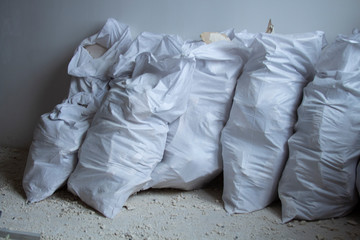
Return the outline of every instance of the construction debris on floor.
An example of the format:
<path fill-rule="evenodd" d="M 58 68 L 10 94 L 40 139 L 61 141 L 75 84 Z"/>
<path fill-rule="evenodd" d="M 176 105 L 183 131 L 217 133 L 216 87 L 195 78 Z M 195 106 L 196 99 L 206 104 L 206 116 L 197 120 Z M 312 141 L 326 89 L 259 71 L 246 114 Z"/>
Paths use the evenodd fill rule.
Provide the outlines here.
<path fill-rule="evenodd" d="M 264 209 L 250 213 L 230 215 L 223 210 L 222 193 L 222 178 L 216 179 L 201 189 L 189 191 L 170 189 L 150 189 L 139 193 L 129 198 L 119 214 L 113 219 L 105 218 L 98 212 L 87 206 L 77 197 L 62 188 L 49 197 L 35 204 L 28 204 L 25 199 L 25 194 L 21 185 L 22 175 L 25 167 L 28 151 L 16 149 L 0 147 L 0 209 L 2 213 L 0 220 L 0 229 L 41 234 L 41 240 L 59 240 L 70 239 L 77 240 L 102 239 L 113 240 L 124 239 L 131 240 L 143 239 L 152 240 L 199 239 L 209 240 L 228 239 L 276 239 L 357 240 L 360 236 L 360 209 L 358 208 L 352 213 L 345 217 L 313 221 L 294 220 L 286 224 L 281 222 L 281 202 L 276 201 Z"/>

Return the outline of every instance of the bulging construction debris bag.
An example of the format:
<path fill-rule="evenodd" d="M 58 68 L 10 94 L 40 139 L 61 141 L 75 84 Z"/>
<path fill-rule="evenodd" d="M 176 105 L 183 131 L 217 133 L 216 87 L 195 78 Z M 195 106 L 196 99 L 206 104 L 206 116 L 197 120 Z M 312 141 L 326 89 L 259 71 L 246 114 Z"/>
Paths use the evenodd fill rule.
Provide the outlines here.
<path fill-rule="evenodd" d="M 237 79 L 244 64 L 248 56 L 249 50 L 229 41 L 220 41 L 209 44 L 192 42 L 187 45 L 188 51 L 196 58 L 196 66 L 193 77 L 193 81 L 190 94 L 187 111 L 181 117 L 171 124 L 169 132 L 163 160 L 157 165 L 151 176 L 152 180 L 146 185 L 146 188 L 175 188 L 189 190 L 200 187 L 214 178 L 222 171 L 222 162 L 220 146 L 220 133 L 228 117 L 232 101 L 233 93 Z"/>
<path fill-rule="evenodd" d="M 190 57 L 156 57 L 145 52 L 136 58 L 135 67 L 131 78 L 117 79 L 112 82 L 110 91 L 96 115 L 79 152 L 79 162 L 75 170 L 70 177 L 68 183 L 68 190 L 77 195 L 86 203 L 96 209 L 107 217 L 112 218 L 119 213 L 128 197 L 141 189 L 146 182 L 150 180 L 150 175 L 157 163 L 161 161 L 165 146 L 168 129 L 168 124 L 174 121 L 185 112 L 191 85 L 193 71 L 195 63 L 194 59 Z"/>
<path fill-rule="evenodd" d="M 317 65 L 317 74 L 313 82 L 309 83 L 304 90 L 304 98 L 298 110 L 298 120 L 295 133 L 289 140 L 289 157 L 279 184 L 279 194 L 282 204 L 282 218 L 284 222 L 295 219 L 313 220 L 345 216 L 353 209 L 357 202 L 359 197 L 356 191 L 356 169 L 360 153 L 360 37 L 360 33 L 349 36 L 339 35 L 334 43 L 324 50 Z"/>
<path fill-rule="evenodd" d="M 320 54 L 324 39 L 322 32 L 314 32 L 294 35 L 266 34 L 257 34 L 251 44 L 251 54 L 238 81 L 228 122 L 223 130 L 221 138 L 224 167 L 224 185 L 223 198 L 226 211 L 230 213 L 244 213 L 262 209 L 271 203 L 277 196 L 277 185 L 287 157 L 287 141 L 293 132 L 293 126 L 296 120 L 296 110 L 302 96 L 302 89 L 313 76 L 314 72 L 314 65 Z"/>
<path fill-rule="evenodd" d="M 109 67 L 117 61 L 118 55 L 126 51 L 132 41 L 129 30 L 127 25 L 122 24 L 113 19 L 109 19 L 98 34 L 93 35 L 82 42 L 76 51 L 68 66 L 68 73 L 72 76 L 68 99 L 56 106 L 52 112 L 42 115 L 40 121 L 35 129 L 32 143 L 30 148 L 23 180 L 23 187 L 29 202 L 36 202 L 42 200 L 51 195 L 60 187 L 65 184 L 70 174 L 74 169 L 77 162 L 77 151 L 81 144 L 89 127 L 93 117 L 101 102 L 103 97 L 107 90 L 108 82 L 110 78 L 108 73 Z M 89 54 L 98 49 L 102 50 L 99 55 L 94 58 Z M 84 48 L 89 46 L 96 47 L 89 51 Z M 104 54 L 103 49 L 108 49 Z"/>

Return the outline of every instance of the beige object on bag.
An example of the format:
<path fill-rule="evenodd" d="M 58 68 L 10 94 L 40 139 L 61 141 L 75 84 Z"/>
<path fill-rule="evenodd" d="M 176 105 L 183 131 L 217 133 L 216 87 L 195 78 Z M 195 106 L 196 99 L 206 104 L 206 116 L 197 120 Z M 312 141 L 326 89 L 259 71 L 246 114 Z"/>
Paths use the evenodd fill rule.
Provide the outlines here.
<path fill-rule="evenodd" d="M 203 32 L 200 36 L 203 41 L 208 44 L 213 43 L 211 42 L 221 41 L 223 40 L 230 41 L 230 39 L 226 34 L 215 32 Z"/>
<path fill-rule="evenodd" d="M 270 18 L 268 24 L 266 31 L 266 33 L 270 33 L 271 34 L 274 30 L 274 25 L 272 23 Z"/>

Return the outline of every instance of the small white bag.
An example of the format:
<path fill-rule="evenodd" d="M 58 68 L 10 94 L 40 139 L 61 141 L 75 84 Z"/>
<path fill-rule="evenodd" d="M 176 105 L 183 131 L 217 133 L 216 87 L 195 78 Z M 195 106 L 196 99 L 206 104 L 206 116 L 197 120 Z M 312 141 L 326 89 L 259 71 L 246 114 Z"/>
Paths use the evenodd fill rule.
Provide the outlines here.
<path fill-rule="evenodd" d="M 89 127 L 93 117 L 101 102 L 104 95 L 107 91 L 108 83 L 110 79 L 108 72 L 109 68 L 117 59 L 119 54 L 125 52 L 131 42 L 131 38 L 128 26 L 120 23 L 113 19 L 109 19 L 99 33 L 92 36 L 84 40 L 79 46 L 69 64 L 68 68 L 68 72 L 72 77 L 68 98 L 62 103 L 56 106 L 52 112 L 42 115 L 40 120 L 34 132 L 33 140 L 30 148 L 23 180 L 23 187 L 29 202 L 36 202 L 44 199 L 51 195 L 60 187 L 65 184 L 68 177 L 74 169 L 77 162 L 77 152 Z M 101 44 L 104 48 L 108 49 L 101 57 L 94 59 L 84 47 L 95 44 Z"/>
<path fill-rule="evenodd" d="M 305 87 L 303 101 L 298 110 L 298 120 L 295 133 L 289 140 L 289 157 L 279 185 L 279 194 L 282 204 L 282 218 L 285 223 L 293 219 L 315 220 L 327 218 L 340 217 L 349 213 L 357 205 L 359 195 L 356 191 L 356 169 L 360 154 L 360 34 L 355 34 L 351 36 L 338 36 L 335 42 L 323 51 L 317 65 L 317 74 L 314 80 Z"/>
<path fill-rule="evenodd" d="M 253 39 L 244 39 L 244 44 L 250 43 L 251 51 L 249 59 L 237 84 L 229 119 L 223 130 L 221 138 L 224 167 L 224 185 L 223 198 L 226 211 L 230 213 L 245 213 L 261 209 L 269 205 L 277 196 L 277 185 L 287 157 L 287 140 L 292 135 L 296 117 L 296 110 L 302 96 L 302 89 L 313 76 L 314 72 L 314 65 L 318 58 L 323 44 L 323 32 L 317 32 L 292 35 L 268 34 L 256 34 Z"/>

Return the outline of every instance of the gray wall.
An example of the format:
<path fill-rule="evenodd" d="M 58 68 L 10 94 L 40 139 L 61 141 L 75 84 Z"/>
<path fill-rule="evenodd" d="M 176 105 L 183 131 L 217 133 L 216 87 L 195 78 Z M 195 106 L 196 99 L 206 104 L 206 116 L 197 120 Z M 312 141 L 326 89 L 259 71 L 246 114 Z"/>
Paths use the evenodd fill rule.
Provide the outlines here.
<path fill-rule="evenodd" d="M 134 38 L 139 32 L 146 31 L 161 33 L 178 34 L 184 38 L 199 38 L 199 34 L 204 31 L 219 31 L 234 27 L 238 32 L 246 28 L 251 32 L 265 31 L 269 17 L 273 21 L 276 33 L 291 33 L 318 30 L 325 31 L 328 41 L 332 42 L 338 33 L 349 34 L 354 27 L 360 28 L 360 0 L 304 0 L 300 1 L 288 0 L 218 0 L 101 0 L 0 0 L 0 114 L 0 145 L 25 148 L 30 145 L 34 128 L 41 114 L 49 111 L 66 96 L 69 85 L 69 78 L 67 74 L 67 65 L 75 49 L 81 40 L 95 33 L 105 22 L 107 18 L 112 17 L 130 25 Z"/>

